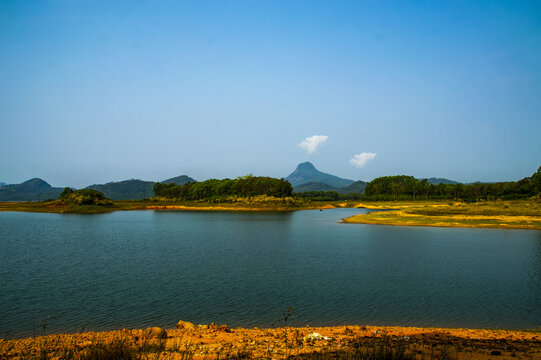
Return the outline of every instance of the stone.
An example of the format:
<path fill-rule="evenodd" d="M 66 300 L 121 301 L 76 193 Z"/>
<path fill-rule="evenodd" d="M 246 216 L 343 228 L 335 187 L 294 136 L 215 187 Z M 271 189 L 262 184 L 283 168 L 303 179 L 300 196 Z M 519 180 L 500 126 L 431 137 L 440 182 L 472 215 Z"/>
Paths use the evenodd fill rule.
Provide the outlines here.
<path fill-rule="evenodd" d="M 180 320 L 176 325 L 177 328 L 180 329 L 186 329 L 184 330 L 194 329 L 195 327 L 196 326 L 192 323 Z"/>
<path fill-rule="evenodd" d="M 167 338 L 167 333 L 164 328 L 156 327 L 151 327 L 146 329 L 145 329 L 143 333 L 144 337 L 148 338 L 152 338 L 163 339 Z"/>
<path fill-rule="evenodd" d="M 231 332 L 231 330 L 225 324 L 223 325 L 218 325 L 214 323 L 211 323 L 209 326 L 209 330 L 216 332 L 220 331 L 221 332 Z"/>

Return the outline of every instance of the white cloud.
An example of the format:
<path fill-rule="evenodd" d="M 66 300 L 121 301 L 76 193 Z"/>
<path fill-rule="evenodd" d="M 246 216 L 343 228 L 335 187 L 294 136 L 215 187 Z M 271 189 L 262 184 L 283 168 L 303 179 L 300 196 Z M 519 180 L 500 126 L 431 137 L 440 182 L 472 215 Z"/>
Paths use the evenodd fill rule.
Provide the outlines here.
<path fill-rule="evenodd" d="M 308 137 L 298 144 L 298 148 L 299 147 L 305 150 L 310 154 L 317 152 L 318 147 L 325 142 L 328 138 L 328 136 L 322 135 L 313 135 L 315 136 Z"/>
<path fill-rule="evenodd" d="M 350 164 L 358 168 L 362 168 L 368 161 L 372 160 L 376 157 L 377 153 L 364 152 L 363 153 L 355 155 L 349 161 Z"/>

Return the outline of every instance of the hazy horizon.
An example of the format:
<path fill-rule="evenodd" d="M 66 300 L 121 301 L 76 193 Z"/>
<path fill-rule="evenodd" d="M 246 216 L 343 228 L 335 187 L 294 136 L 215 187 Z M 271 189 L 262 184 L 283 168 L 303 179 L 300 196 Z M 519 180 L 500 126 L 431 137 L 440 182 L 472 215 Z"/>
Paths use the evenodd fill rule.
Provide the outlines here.
<path fill-rule="evenodd" d="M 79 187 L 134 178 L 155 181 L 186 174 L 197 180 L 254 175 L 285 177 L 301 162 L 311 161 L 318 170 L 348 179 L 368 181 L 379 176 L 405 174 L 419 178 L 440 177 L 462 182 L 516 181 L 534 173 L 541 164 L 541 120 L 539 102 L 541 86 L 541 3 L 535 1 L 447 2 L 310 1 L 236 2 L 71 2 L 67 1 L 13 2 L 0 0 L 0 182 L 19 183 L 38 176 L 53 185 Z"/>

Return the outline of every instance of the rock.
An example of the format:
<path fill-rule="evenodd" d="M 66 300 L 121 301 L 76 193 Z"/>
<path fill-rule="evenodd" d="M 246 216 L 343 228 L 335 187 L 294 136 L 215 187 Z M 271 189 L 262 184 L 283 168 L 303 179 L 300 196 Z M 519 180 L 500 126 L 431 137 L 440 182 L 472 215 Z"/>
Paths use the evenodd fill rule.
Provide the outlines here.
<path fill-rule="evenodd" d="M 225 324 L 223 325 L 219 325 L 219 326 L 213 323 L 212 322 L 209 326 L 209 330 L 217 332 L 217 331 L 226 332 L 231 332 L 231 330 Z"/>
<path fill-rule="evenodd" d="M 77 344 L 77 347 L 80 348 L 84 348 L 88 347 L 92 345 L 92 341 L 87 341 Z"/>
<path fill-rule="evenodd" d="M 167 333 L 164 328 L 156 327 L 151 327 L 144 330 L 143 335 L 147 338 L 152 338 L 163 339 L 167 338 Z"/>
<path fill-rule="evenodd" d="M 166 340 L 158 338 L 151 338 L 147 340 L 146 340 L 144 344 L 144 346 L 148 348 L 153 348 L 148 350 L 150 350 L 159 352 L 165 350 Z"/>
<path fill-rule="evenodd" d="M 194 329 L 195 327 L 195 325 L 193 323 L 187 322 L 180 320 L 176 325 L 177 328 L 179 329 L 183 329 L 187 330 L 190 329 Z"/>

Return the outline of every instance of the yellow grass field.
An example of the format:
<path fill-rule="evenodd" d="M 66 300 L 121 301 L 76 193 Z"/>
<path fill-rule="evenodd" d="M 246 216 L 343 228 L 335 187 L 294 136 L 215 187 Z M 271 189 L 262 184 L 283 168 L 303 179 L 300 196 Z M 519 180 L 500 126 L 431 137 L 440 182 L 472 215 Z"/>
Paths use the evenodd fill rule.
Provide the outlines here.
<path fill-rule="evenodd" d="M 355 207 L 376 210 L 367 214 L 356 215 L 342 220 L 347 223 L 377 224 L 382 225 L 409 226 L 458 227 L 493 228 L 512 229 L 528 229 L 541 230 L 541 200 L 515 200 L 513 201 L 500 201 L 471 203 L 436 201 L 383 202 L 358 203 Z"/>

